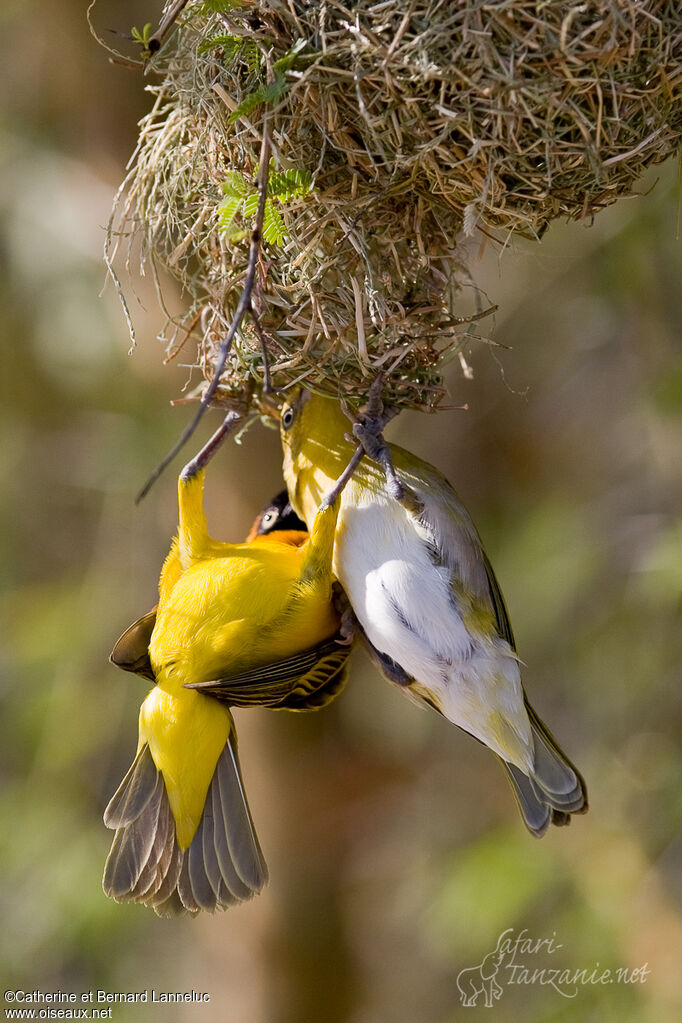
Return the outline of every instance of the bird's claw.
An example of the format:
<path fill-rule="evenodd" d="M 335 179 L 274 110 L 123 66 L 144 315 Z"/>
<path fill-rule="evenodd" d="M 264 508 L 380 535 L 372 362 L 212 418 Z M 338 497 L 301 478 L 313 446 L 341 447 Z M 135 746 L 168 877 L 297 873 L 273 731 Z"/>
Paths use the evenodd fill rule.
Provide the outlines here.
<path fill-rule="evenodd" d="M 402 504 L 405 499 L 405 489 L 397 477 L 389 448 L 383 437 L 383 429 L 397 414 L 397 410 L 384 404 L 382 394 L 383 377 L 380 373 L 372 383 L 364 412 L 354 417 L 345 404 L 342 405 L 343 411 L 352 423 L 352 437 L 359 444 L 366 455 L 381 466 L 385 474 L 387 489 L 390 495 Z"/>
<path fill-rule="evenodd" d="M 382 435 L 382 425 L 380 420 L 373 421 L 364 416 L 364 421 L 355 423 L 352 431 L 355 438 L 369 458 L 378 463 L 384 471 L 387 489 L 390 495 L 400 502 L 404 499 L 404 489 L 396 475 L 390 451 Z"/>
<path fill-rule="evenodd" d="M 360 628 L 358 621 L 345 593 L 341 588 L 339 584 L 335 583 L 332 590 L 332 601 L 336 611 L 340 616 L 339 634 L 342 638 L 338 640 L 340 645 L 351 645 L 359 632 Z"/>

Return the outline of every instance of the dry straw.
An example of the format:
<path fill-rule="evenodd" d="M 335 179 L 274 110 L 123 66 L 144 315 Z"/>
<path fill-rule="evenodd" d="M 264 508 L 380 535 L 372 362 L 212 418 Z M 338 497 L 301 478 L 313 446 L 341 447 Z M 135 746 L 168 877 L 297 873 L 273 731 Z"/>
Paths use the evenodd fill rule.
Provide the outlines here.
<path fill-rule="evenodd" d="M 265 115 L 272 152 L 262 245 L 252 303 L 265 335 L 275 387 L 299 380 L 324 393 L 340 393 L 357 406 L 379 369 L 387 373 L 388 398 L 400 407 L 433 408 L 444 395 L 438 369 L 467 334 L 461 288 L 468 281 L 460 238 L 492 231 L 502 241 L 514 232 L 538 239 L 552 219 L 584 217 L 631 192 L 644 169 L 674 153 L 682 128 L 682 33 L 679 0 L 487 0 L 365 0 L 346 4 L 331 0 L 210 1 L 189 4 L 173 37 L 148 65 L 159 77 L 153 110 L 142 120 L 138 147 L 116 204 L 110 239 L 110 256 L 123 240 L 142 239 L 142 255 L 170 270 L 189 298 L 187 315 L 176 323 L 171 348 L 189 335 L 199 343 L 197 363 L 207 380 L 240 297 L 249 259 L 249 236 L 259 192 L 255 184 Z M 246 317 L 215 397 L 242 410 L 255 402 L 263 373 L 261 349 L 252 319 Z"/>

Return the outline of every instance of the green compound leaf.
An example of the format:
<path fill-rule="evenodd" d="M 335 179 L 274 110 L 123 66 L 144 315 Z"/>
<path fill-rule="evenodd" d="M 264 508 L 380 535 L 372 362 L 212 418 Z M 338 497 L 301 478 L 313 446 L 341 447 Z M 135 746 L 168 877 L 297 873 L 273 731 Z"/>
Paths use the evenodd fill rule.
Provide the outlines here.
<path fill-rule="evenodd" d="M 263 98 L 262 102 L 267 103 L 275 103 L 280 100 L 287 90 L 288 86 L 283 74 L 277 74 L 274 80 L 265 86 L 263 93 Z"/>
<path fill-rule="evenodd" d="M 131 38 L 135 41 L 147 47 L 151 31 L 151 23 L 146 23 L 141 32 L 136 27 L 132 27 L 131 32 Z"/>
<path fill-rule="evenodd" d="M 304 39 L 299 39 L 282 57 L 273 64 L 274 78 L 271 83 L 261 82 L 255 90 L 245 97 L 229 118 L 229 123 L 234 123 L 239 117 L 250 114 L 257 106 L 265 104 L 277 104 L 285 94 L 288 88 L 285 73 L 304 60 L 305 56 L 302 52 L 307 45 Z M 248 54 L 243 54 L 244 58 L 249 62 Z M 250 69 L 257 70 L 257 64 Z M 258 62 L 260 62 L 260 54 L 258 50 Z"/>
<path fill-rule="evenodd" d="M 306 170 L 292 169 L 278 172 L 273 170 L 271 164 L 268 185 L 268 194 L 273 198 L 283 203 L 293 198 L 302 196 L 308 193 L 312 186 L 312 174 Z"/>
<path fill-rule="evenodd" d="M 258 71 L 262 61 L 262 56 L 257 45 L 250 40 L 229 34 L 220 34 L 204 40 L 200 43 L 197 53 L 200 55 L 218 48 L 223 50 L 222 63 L 227 67 L 234 65 L 238 59 L 245 63 L 250 72 L 254 73 Z"/>
<path fill-rule="evenodd" d="M 151 23 L 146 23 L 141 31 L 134 27 L 131 30 L 131 39 L 141 47 L 141 55 L 143 59 L 149 59 L 152 55 L 149 45 L 152 27 Z"/>
<path fill-rule="evenodd" d="M 222 232 L 227 232 L 233 222 L 243 203 L 242 197 L 228 197 L 219 207 L 219 227 Z"/>
<path fill-rule="evenodd" d="M 233 225 L 223 232 L 224 236 L 229 243 L 238 243 L 244 240 L 248 235 L 248 231 L 235 225 Z"/>
<path fill-rule="evenodd" d="M 270 160 L 267 195 L 264 208 L 263 225 L 263 240 L 270 245 L 282 245 L 287 236 L 286 226 L 277 205 L 283 205 L 291 199 L 307 194 L 312 187 L 312 175 L 308 171 L 294 168 L 282 171 L 274 170 L 274 160 Z M 221 184 L 221 189 L 225 198 L 218 207 L 219 229 L 231 243 L 241 241 L 249 232 L 234 223 L 240 213 L 245 221 L 251 221 L 257 214 L 259 199 L 258 193 L 244 175 L 237 171 L 229 171 Z"/>
<path fill-rule="evenodd" d="M 233 123 L 242 116 L 250 114 L 258 105 L 276 104 L 286 92 L 288 86 L 283 74 L 278 74 L 270 84 L 261 83 L 255 91 L 247 96 L 229 117 L 229 123 Z"/>
<path fill-rule="evenodd" d="M 244 0 L 202 0 L 198 7 L 197 12 L 204 15 L 215 14 L 225 14 L 230 12 L 230 11 L 243 5 Z"/>
<path fill-rule="evenodd" d="M 263 227 L 263 237 L 264 241 L 270 244 L 281 245 L 286 237 L 286 228 L 283 220 L 279 212 L 271 200 L 267 199 L 265 205 Z"/>
<path fill-rule="evenodd" d="M 301 53 L 307 45 L 306 40 L 300 38 L 286 53 L 273 64 L 273 69 L 276 74 L 280 74 L 292 69 L 292 68 L 301 63 Z"/>
<path fill-rule="evenodd" d="M 197 52 L 201 55 L 214 49 L 222 48 L 224 52 L 224 56 L 225 60 L 234 56 L 240 50 L 244 40 L 240 37 L 229 34 L 220 34 L 215 36 L 204 39 L 199 45 Z"/>
<path fill-rule="evenodd" d="M 258 206 L 258 193 L 254 192 L 247 197 L 244 202 L 244 210 L 243 210 L 245 218 L 251 218 L 256 215 Z"/>
<path fill-rule="evenodd" d="M 249 184 L 245 177 L 240 173 L 236 171 L 231 171 L 226 174 L 225 180 L 221 183 L 221 189 L 224 195 L 230 198 L 238 198 L 243 199 L 249 192 Z"/>

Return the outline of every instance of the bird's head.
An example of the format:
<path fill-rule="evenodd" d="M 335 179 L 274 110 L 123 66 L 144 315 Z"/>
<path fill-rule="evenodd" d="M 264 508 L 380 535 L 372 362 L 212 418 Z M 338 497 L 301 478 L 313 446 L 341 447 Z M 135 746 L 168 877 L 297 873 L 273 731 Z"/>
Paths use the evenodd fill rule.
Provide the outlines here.
<path fill-rule="evenodd" d="M 300 451 L 302 440 L 310 434 L 310 418 L 314 419 L 315 403 L 312 393 L 308 390 L 301 387 L 294 394 L 282 407 L 280 411 L 280 431 L 284 450 L 296 457 Z M 313 415 L 311 418 L 309 406 L 313 401 Z"/>
<path fill-rule="evenodd" d="M 311 525 L 320 501 L 330 485 L 346 467 L 355 447 L 354 443 L 346 441 L 346 435 L 351 426 L 337 399 L 314 394 L 302 388 L 281 408 L 280 427 L 283 450 L 283 472 L 294 509 Z"/>
<path fill-rule="evenodd" d="M 289 401 L 284 404 L 280 413 L 280 431 L 285 454 L 296 460 L 303 452 L 316 461 L 313 450 L 321 446 L 329 450 L 335 450 L 344 445 L 345 433 L 350 430 L 350 423 L 344 414 L 338 401 L 333 398 L 314 394 L 304 388 L 300 388 Z"/>
<path fill-rule="evenodd" d="M 250 542 L 257 538 L 274 534 L 276 539 L 284 539 L 299 546 L 307 539 L 306 525 L 296 514 L 292 507 L 287 491 L 283 490 L 273 498 L 271 502 L 263 509 L 256 519 L 245 541 Z"/>

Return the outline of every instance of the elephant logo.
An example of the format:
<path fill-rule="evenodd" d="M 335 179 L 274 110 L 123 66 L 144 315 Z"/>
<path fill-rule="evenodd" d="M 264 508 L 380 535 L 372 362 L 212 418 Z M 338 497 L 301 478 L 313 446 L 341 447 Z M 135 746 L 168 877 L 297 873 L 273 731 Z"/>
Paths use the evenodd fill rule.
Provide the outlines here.
<path fill-rule="evenodd" d="M 499 950 L 499 942 L 495 950 L 487 954 L 477 966 L 466 968 L 460 971 L 457 977 L 457 984 L 464 1008 L 476 1006 L 479 995 L 483 994 L 485 1007 L 493 1007 L 494 1001 L 500 998 L 503 993 L 503 987 L 495 980 L 506 952 Z"/>

